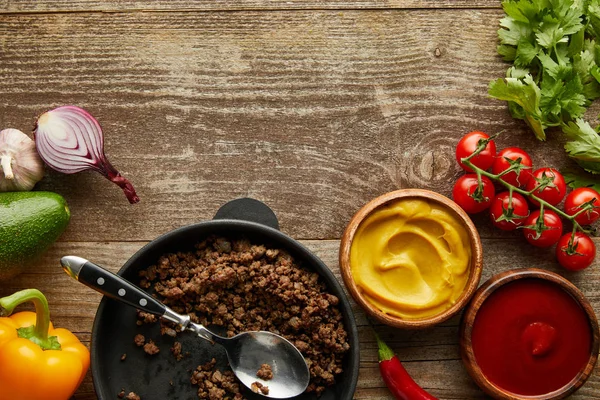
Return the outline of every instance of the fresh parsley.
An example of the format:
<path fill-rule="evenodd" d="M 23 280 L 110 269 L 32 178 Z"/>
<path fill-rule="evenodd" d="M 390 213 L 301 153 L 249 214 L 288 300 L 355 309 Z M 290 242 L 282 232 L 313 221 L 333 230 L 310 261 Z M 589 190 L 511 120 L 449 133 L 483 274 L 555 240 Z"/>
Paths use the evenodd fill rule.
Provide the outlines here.
<path fill-rule="evenodd" d="M 598 179 L 593 175 L 587 174 L 581 170 L 567 169 L 563 171 L 561 171 L 563 175 L 567 184 L 572 187 L 589 187 L 594 189 L 600 193 L 600 183 Z"/>
<path fill-rule="evenodd" d="M 593 174 L 600 174 L 600 134 L 581 118 L 592 101 L 600 97 L 600 45 L 595 42 L 600 35 L 600 0 L 503 0 L 502 5 L 506 15 L 500 21 L 498 53 L 507 61 L 514 63 L 508 70 L 505 78 L 492 81 L 489 86 L 489 95 L 497 99 L 507 101 L 512 116 L 525 121 L 539 140 L 545 140 L 547 128 L 560 127 L 567 137 L 566 152 L 586 171 Z M 570 181 L 572 186 L 596 184 L 599 180 L 594 177 L 583 178 L 579 174 Z"/>

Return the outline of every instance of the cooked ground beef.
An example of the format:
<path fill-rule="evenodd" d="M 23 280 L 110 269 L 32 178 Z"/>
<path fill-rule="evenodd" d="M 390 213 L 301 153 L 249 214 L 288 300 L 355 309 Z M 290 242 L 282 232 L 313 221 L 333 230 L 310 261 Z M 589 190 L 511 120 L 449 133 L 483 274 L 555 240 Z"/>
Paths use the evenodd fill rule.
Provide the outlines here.
<path fill-rule="evenodd" d="M 284 250 L 251 244 L 247 239 L 231 240 L 220 237 L 210 237 L 197 245 L 195 251 L 164 255 L 156 264 L 140 272 L 140 287 L 151 289 L 167 305 L 177 312 L 190 315 L 193 321 L 208 326 L 220 326 L 225 328 L 227 336 L 231 337 L 240 332 L 254 330 L 267 330 L 281 335 L 296 345 L 306 358 L 312 378 L 307 391 L 319 394 L 335 382 L 335 375 L 342 373 L 342 360 L 349 348 L 346 332 L 338 306 L 339 299 L 328 292 L 318 273 L 310 271 L 296 264 L 292 257 Z M 139 319 L 144 321 L 147 317 L 140 312 Z"/>
<path fill-rule="evenodd" d="M 273 376 L 272 367 L 268 364 L 262 364 L 260 368 L 257 372 L 256 376 L 264 380 L 269 380 L 273 378 Z"/>
<path fill-rule="evenodd" d="M 117 397 L 122 399 L 129 400 L 141 400 L 141 397 L 134 392 L 130 392 L 129 394 L 125 395 L 125 390 L 123 389 L 118 393 Z"/>
<path fill-rule="evenodd" d="M 138 320 L 138 325 L 140 325 L 143 323 L 153 323 L 155 322 L 159 319 L 156 315 L 148 313 L 143 311 L 137 310 Z"/>
<path fill-rule="evenodd" d="M 160 348 L 151 340 L 147 340 L 149 341 L 143 346 L 144 352 L 145 352 L 150 355 L 154 355 L 160 352 Z"/>
<path fill-rule="evenodd" d="M 171 351 L 172 353 L 175 357 L 177 361 L 180 361 L 184 356 L 182 353 L 182 346 L 180 342 L 176 341 L 175 341 L 173 345 L 173 347 L 171 347 Z"/>
<path fill-rule="evenodd" d="M 228 371 L 222 372 L 215 369 L 216 360 L 214 358 L 209 362 L 200 366 L 192 373 L 191 383 L 198 386 L 198 396 L 200 399 L 221 400 L 225 398 L 229 398 L 235 400 L 242 400 L 243 397 L 240 391 L 240 387 L 232 371 Z"/>
<path fill-rule="evenodd" d="M 161 327 L 160 329 L 161 335 L 167 335 L 171 337 L 175 337 L 177 336 L 177 332 L 174 328 L 170 326 L 165 323 L 161 323 Z"/>
<path fill-rule="evenodd" d="M 263 385 L 261 382 L 256 381 L 251 384 L 251 390 L 255 393 L 259 393 L 259 392 L 265 395 L 267 395 L 269 394 L 269 390 L 268 386 Z"/>
<path fill-rule="evenodd" d="M 145 342 L 145 338 L 144 335 L 140 334 L 137 334 L 134 338 L 134 342 L 136 345 L 136 346 L 140 347 L 144 346 Z"/>

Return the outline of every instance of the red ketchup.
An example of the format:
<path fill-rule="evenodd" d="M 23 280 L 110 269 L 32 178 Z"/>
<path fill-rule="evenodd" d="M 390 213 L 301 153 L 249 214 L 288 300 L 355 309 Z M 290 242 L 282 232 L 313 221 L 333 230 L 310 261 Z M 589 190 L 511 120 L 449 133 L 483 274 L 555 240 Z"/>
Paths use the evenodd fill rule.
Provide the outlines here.
<path fill-rule="evenodd" d="M 472 342 L 475 359 L 487 379 L 501 389 L 520 395 L 542 395 L 561 388 L 570 382 L 586 365 L 591 355 L 592 339 L 591 327 L 586 314 L 575 299 L 558 285 L 542 279 L 520 279 L 506 284 L 496 290 L 482 304 L 475 319 L 472 331 Z"/>

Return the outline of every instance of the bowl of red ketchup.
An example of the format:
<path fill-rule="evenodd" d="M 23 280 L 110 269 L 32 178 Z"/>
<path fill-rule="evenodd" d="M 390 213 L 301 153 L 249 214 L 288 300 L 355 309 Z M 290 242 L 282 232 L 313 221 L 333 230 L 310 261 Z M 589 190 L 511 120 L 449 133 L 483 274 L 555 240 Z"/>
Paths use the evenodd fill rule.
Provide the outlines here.
<path fill-rule="evenodd" d="M 591 374 L 598 358 L 600 339 L 598 321 L 593 309 L 581 291 L 566 279 L 555 273 L 533 268 L 509 270 L 492 277 L 478 289 L 463 314 L 460 331 L 461 356 L 468 372 L 482 390 L 495 399 L 563 399 L 579 389 Z"/>

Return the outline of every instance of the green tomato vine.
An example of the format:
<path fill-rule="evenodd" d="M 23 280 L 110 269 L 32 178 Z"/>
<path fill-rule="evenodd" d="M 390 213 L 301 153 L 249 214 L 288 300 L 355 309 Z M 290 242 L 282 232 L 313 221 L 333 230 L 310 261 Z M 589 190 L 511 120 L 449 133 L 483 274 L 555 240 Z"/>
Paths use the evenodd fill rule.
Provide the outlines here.
<path fill-rule="evenodd" d="M 599 207 L 594 204 L 594 200 L 589 201 L 581 205 L 579 211 L 572 215 L 568 214 L 558 207 L 553 205 L 534 194 L 536 191 L 553 186 L 552 178 L 544 175 L 541 179 L 530 177 L 538 181 L 534 188 L 528 191 L 513 185 L 501 179 L 503 175 L 514 172 L 518 175 L 522 170 L 530 168 L 516 161 L 510 163 L 510 167 L 498 174 L 494 174 L 476 166 L 470 160 L 484 150 L 490 142 L 498 136 L 497 134 L 485 139 L 480 139 L 474 152 L 467 157 L 461 158 L 461 162 L 472 170 L 476 174 L 478 182 L 478 189 L 471 195 L 478 203 L 484 200 L 477 197 L 477 193 L 483 193 L 483 186 L 482 175 L 495 182 L 497 182 L 506 187 L 509 193 L 509 204 L 503 215 L 499 217 L 499 220 L 513 221 L 514 217 L 512 213 L 512 199 L 515 192 L 539 203 L 540 215 L 535 226 L 523 226 L 520 228 L 530 228 L 536 231 L 539 236 L 545 229 L 552 229 L 545 225 L 543 216 L 545 208 L 553 211 L 561 217 L 572 223 L 572 231 L 567 250 L 568 255 L 578 254 L 576 250 L 575 235 L 578 231 L 591 236 L 594 234 L 593 230 L 586 229 L 575 220 L 581 214 L 592 210 Z"/>

